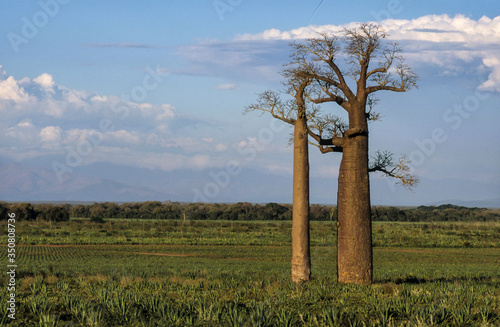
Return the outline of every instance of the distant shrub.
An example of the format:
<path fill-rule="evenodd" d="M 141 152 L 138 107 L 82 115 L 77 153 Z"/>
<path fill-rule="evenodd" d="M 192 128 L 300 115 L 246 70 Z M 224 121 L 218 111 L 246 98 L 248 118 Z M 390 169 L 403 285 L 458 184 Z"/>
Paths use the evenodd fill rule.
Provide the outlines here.
<path fill-rule="evenodd" d="M 90 221 L 96 223 L 105 223 L 105 222 L 104 218 L 103 218 L 99 216 L 91 216 Z"/>

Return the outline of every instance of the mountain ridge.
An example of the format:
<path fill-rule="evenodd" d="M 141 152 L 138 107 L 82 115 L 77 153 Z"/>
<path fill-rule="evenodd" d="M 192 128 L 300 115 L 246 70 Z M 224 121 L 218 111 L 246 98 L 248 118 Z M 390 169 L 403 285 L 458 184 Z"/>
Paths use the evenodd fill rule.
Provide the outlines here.
<path fill-rule="evenodd" d="M 28 166 L 21 164 L 0 162 L 0 199 L 4 201 L 75 201 L 94 201 L 98 199 L 104 201 L 128 201 L 135 197 L 137 200 L 162 199 L 169 195 L 147 187 L 138 187 L 124 183 L 103 179 L 69 173 L 65 174 L 64 179 L 59 181 L 55 173 L 48 169 L 38 167 Z"/>

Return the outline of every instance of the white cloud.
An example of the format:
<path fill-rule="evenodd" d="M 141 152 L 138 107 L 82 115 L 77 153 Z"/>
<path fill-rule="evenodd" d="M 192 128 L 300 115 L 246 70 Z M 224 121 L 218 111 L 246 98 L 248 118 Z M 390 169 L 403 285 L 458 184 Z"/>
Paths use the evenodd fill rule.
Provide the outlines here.
<path fill-rule="evenodd" d="M 481 84 L 480 89 L 486 91 L 495 90 L 500 92 L 500 55 L 497 56 L 493 55 L 485 55 L 482 61 L 485 67 L 490 68 L 491 72 L 488 77 L 488 80 Z"/>
<path fill-rule="evenodd" d="M 141 139 L 139 134 L 138 133 L 133 131 L 131 132 L 124 130 L 117 130 L 119 131 L 114 131 L 108 132 L 104 134 L 104 139 L 107 143 L 108 141 L 118 143 L 124 145 L 134 145 L 139 144 L 141 143 Z"/>
<path fill-rule="evenodd" d="M 220 152 L 226 151 L 228 149 L 228 145 L 224 143 L 218 143 L 215 147 L 216 150 Z"/>
<path fill-rule="evenodd" d="M 18 80 L 9 75 L 0 67 L 0 109 L 2 116 L 0 120 L 0 153 L 15 160 L 30 158 L 48 154 L 61 156 L 63 163 L 69 151 L 76 153 L 83 151 L 81 165 L 96 162 L 112 162 L 117 164 L 168 170 L 182 169 L 186 168 L 200 170 L 208 167 L 221 165 L 218 158 L 212 159 L 210 154 L 222 146 L 211 138 L 206 136 L 206 126 L 212 126 L 201 119 L 181 114 L 171 104 L 132 103 L 115 96 L 100 95 L 83 90 L 74 90 L 57 84 L 49 74 L 43 74 L 34 79 L 25 78 Z M 199 127 L 200 123 L 205 127 L 204 131 Z M 206 139 L 212 140 L 207 144 Z"/>
<path fill-rule="evenodd" d="M 207 155 L 194 155 L 190 160 L 190 166 L 196 170 L 200 170 L 200 171 L 210 167 L 210 157 Z"/>
<path fill-rule="evenodd" d="M 492 19 L 485 17 L 475 20 L 462 15 L 451 17 L 447 15 L 428 15 L 410 20 L 387 19 L 380 22 L 389 34 L 389 39 L 399 42 L 403 47 L 405 56 L 411 64 L 421 63 L 427 66 L 431 64 L 437 66 L 436 73 L 440 75 L 457 75 L 466 73 L 483 74 L 485 67 L 489 73 L 488 80 L 480 88 L 500 91 L 500 78 L 496 66 L 488 66 L 490 56 L 500 60 L 500 16 Z M 277 82 L 281 81 L 280 71 L 283 63 L 289 60 L 289 41 L 315 37 L 324 32 L 339 32 L 344 28 L 357 27 L 357 22 L 343 25 L 312 25 L 285 31 L 271 29 L 255 34 L 238 35 L 233 40 L 225 42 L 214 41 L 180 46 L 176 53 L 186 61 L 181 68 L 163 68 L 162 71 L 174 74 L 219 77 L 242 80 Z M 218 85 L 217 88 L 227 90 L 235 88 L 232 83 Z M 486 58 L 485 64 L 480 63 Z M 203 52 L 203 56 L 196 55 Z"/>
<path fill-rule="evenodd" d="M 443 15 L 429 15 L 420 17 L 412 20 L 394 19 L 387 19 L 379 22 L 389 34 L 391 39 L 404 39 L 421 40 L 437 42 L 464 42 L 487 43 L 492 44 L 500 38 L 500 16 L 493 19 L 484 16 L 477 21 L 461 15 L 457 15 L 453 18 L 445 14 Z M 281 31 L 277 29 L 272 29 L 256 34 L 246 34 L 238 36 L 234 39 L 238 41 L 275 40 L 286 40 L 312 38 L 317 37 L 321 33 L 337 33 L 344 28 L 351 28 L 356 26 L 356 23 L 351 23 L 344 25 L 325 25 L 319 26 L 313 25 L 299 28 L 288 31 Z"/>
<path fill-rule="evenodd" d="M 303 27 L 291 30 L 292 31 L 281 31 L 277 29 L 273 29 L 267 30 L 263 32 L 255 34 L 248 34 L 238 35 L 235 40 L 242 41 L 272 40 L 282 40 L 301 39 L 317 37 L 320 33 L 327 32 L 337 32 L 341 30 L 344 26 L 330 25 L 325 25 L 321 26 L 311 25 L 312 26 Z"/>
<path fill-rule="evenodd" d="M 469 63 L 478 58 L 490 72 L 488 80 L 479 87 L 484 90 L 495 90 L 500 92 L 500 39 L 500 16 L 492 19 L 483 15 L 478 21 L 462 15 L 457 15 L 453 17 L 446 15 L 428 15 L 411 20 L 395 19 L 387 19 L 380 22 L 388 33 L 391 40 L 399 41 L 404 45 L 405 55 L 409 60 L 435 64 L 442 67 L 442 74 L 455 74 L 463 70 L 463 62 Z M 271 29 L 260 33 L 239 35 L 235 38 L 235 42 L 250 41 L 261 41 L 294 40 L 317 37 L 321 32 L 337 32 L 344 28 L 354 27 L 356 23 L 350 23 L 346 25 L 338 25 L 308 26 L 286 31 Z M 475 67 L 479 70 L 482 67 Z"/>
<path fill-rule="evenodd" d="M 97 95 L 93 96 L 90 100 L 92 102 L 105 102 L 109 101 L 109 98 L 105 96 L 102 96 Z"/>
<path fill-rule="evenodd" d="M 162 111 L 157 117 L 158 120 L 164 120 L 173 119 L 177 114 L 174 107 L 172 105 L 168 104 L 162 104 L 160 108 L 161 112 Z"/>
<path fill-rule="evenodd" d="M 234 84 L 230 83 L 226 84 L 221 84 L 216 87 L 217 89 L 224 90 L 235 90 L 239 88 Z"/>
<path fill-rule="evenodd" d="M 70 129 L 65 131 L 65 134 L 63 142 L 66 145 L 70 145 L 79 143 L 89 139 L 98 139 L 99 135 L 99 131 L 98 131 L 94 129 L 89 129 L 73 128 L 75 129 Z"/>
<path fill-rule="evenodd" d="M 26 92 L 24 88 L 19 85 L 15 79 L 10 75 L 7 79 L 0 81 L 0 100 L 11 100 L 17 102 L 25 102 L 29 100 L 29 96 Z"/>
<path fill-rule="evenodd" d="M 39 130 L 34 126 L 30 120 L 24 120 L 19 123 L 8 127 L 4 129 L 0 129 L 0 146 L 5 147 L 13 146 L 17 148 L 31 149 L 38 144 L 39 135 Z"/>
<path fill-rule="evenodd" d="M 86 91 L 80 90 L 73 90 L 69 89 L 62 87 L 64 88 L 61 88 L 63 96 L 63 100 L 76 105 L 84 105 L 90 94 Z M 91 101 L 92 99 L 95 101 L 100 98 L 91 97 Z"/>
<path fill-rule="evenodd" d="M 47 126 L 40 131 L 40 139 L 42 143 L 42 149 L 52 150 L 56 150 L 60 149 L 61 139 L 62 130 L 60 127 L 54 126 Z"/>
<path fill-rule="evenodd" d="M 33 125 L 30 121 L 24 121 L 20 122 L 17 126 L 22 127 L 26 127 L 30 128 L 34 126 Z"/>
<path fill-rule="evenodd" d="M 7 74 L 5 70 L 4 70 L 2 65 L 0 65 L 0 78 L 4 78 L 7 77 Z"/>
<path fill-rule="evenodd" d="M 40 137 L 42 142 L 49 142 L 47 143 L 59 142 L 61 139 L 61 133 L 62 131 L 60 127 L 53 126 L 49 126 L 44 128 L 40 131 Z"/>
<path fill-rule="evenodd" d="M 48 92 L 54 92 L 53 88 L 55 85 L 55 83 L 52 76 L 49 74 L 45 73 L 32 80 L 32 81 L 38 84 L 44 89 Z"/>

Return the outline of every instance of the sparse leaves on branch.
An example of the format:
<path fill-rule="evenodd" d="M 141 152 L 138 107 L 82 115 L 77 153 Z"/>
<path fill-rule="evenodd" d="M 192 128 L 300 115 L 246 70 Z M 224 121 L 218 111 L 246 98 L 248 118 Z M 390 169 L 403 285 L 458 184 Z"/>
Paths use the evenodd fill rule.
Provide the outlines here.
<path fill-rule="evenodd" d="M 407 159 L 406 155 L 402 155 L 398 160 L 398 162 L 394 162 L 392 153 L 388 151 L 377 151 L 375 156 L 372 157 L 374 161 L 370 163 L 369 172 L 374 172 L 378 171 L 390 177 L 399 179 L 399 183 L 407 189 L 412 190 L 419 182 L 419 178 L 412 174 L 412 170 L 409 164 L 412 162 Z"/>

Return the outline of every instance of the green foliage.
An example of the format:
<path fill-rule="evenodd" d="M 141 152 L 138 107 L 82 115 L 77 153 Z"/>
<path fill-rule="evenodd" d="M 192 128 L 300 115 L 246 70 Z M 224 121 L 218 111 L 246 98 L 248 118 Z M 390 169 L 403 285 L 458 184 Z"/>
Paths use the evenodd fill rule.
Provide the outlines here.
<path fill-rule="evenodd" d="M 33 220 L 38 219 L 54 221 L 68 221 L 70 216 L 74 218 L 89 218 L 96 222 L 102 223 L 108 218 L 117 219 L 200 220 L 261 221 L 290 221 L 292 216 L 292 205 L 286 204 L 268 203 L 264 205 L 245 202 L 230 204 L 208 203 L 187 203 L 150 201 L 150 202 L 116 204 L 111 202 L 97 203 L 86 205 L 79 204 L 72 206 L 68 204 L 60 205 L 39 204 L 34 206 L 28 203 L 16 204 L 0 203 L 0 217 L 6 218 L 7 212 L 16 212 L 18 220 Z M 407 222 L 467 221 L 500 221 L 500 209 L 469 208 L 451 205 L 443 205 L 436 207 L 401 208 L 377 206 L 372 208 L 372 221 Z M 337 207 L 314 204 L 310 206 L 310 220 L 315 221 L 337 221 Z"/>
<path fill-rule="evenodd" d="M 15 213 L 17 221 L 32 221 L 38 219 L 56 222 L 63 221 L 68 221 L 70 218 L 70 205 L 61 205 L 41 204 L 33 205 L 29 203 L 15 203 L 11 204 L 4 202 L 0 202 L 0 217 L 2 220 L 7 219 L 7 214 L 11 213 Z"/>
<path fill-rule="evenodd" d="M 36 205 L 34 209 L 36 213 L 37 219 L 41 219 L 43 220 L 56 222 L 67 221 L 70 219 L 69 208 L 67 205 L 56 205 L 58 206 L 47 204 L 39 204 L 41 205 Z"/>
<path fill-rule="evenodd" d="M 411 208 L 405 209 L 393 207 L 372 207 L 372 220 L 377 221 L 412 222 L 429 222 L 452 221 L 500 221 L 500 209 L 471 208 L 458 206 L 447 204 L 446 205 L 434 206 L 420 206 L 417 208 Z"/>
<path fill-rule="evenodd" d="M 87 219 L 77 219 L 65 222 L 52 223 L 41 221 L 20 221 L 18 226 L 22 231 L 16 241 L 21 244 L 41 245 L 56 244 L 79 244 L 96 245 L 107 244 L 112 245 L 159 244 L 200 246 L 205 245 L 258 246 L 291 246 L 291 221 L 269 221 L 265 222 L 243 221 L 217 221 L 141 220 L 129 220 L 109 219 L 104 223 L 95 223 Z M 413 247 L 428 248 L 489 248 L 500 247 L 500 222 L 439 222 L 419 223 L 373 222 L 373 246 L 378 247 L 392 247 L 409 248 Z M 310 223 L 311 233 L 311 246 L 332 246 L 336 244 L 337 228 L 335 222 L 327 221 L 314 221 Z"/>
<path fill-rule="evenodd" d="M 313 222 L 311 226 L 313 279 L 310 283 L 297 286 L 290 281 L 290 222 L 190 221 L 108 221 L 104 224 L 90 223 L 87 219 L 56 223 L 25 221 L 19 223 L 16 298 L 18 302 L 16 321 L 10 322 L 11 326 L 496 326 L 500 325 L 500 273 L 498 269 L 500 254 L 500 223 L 466 223 L 462 222 L 418 223 L 374 222 L 374 286 L 336 284 L 335 222 Z M 0 276 L 0 301 L 6 304 L 8 276 Z M 8 247 L 0 247 L 0 256 L 6 257 Z M 132 241 L 112 244 L 128 236 Z M 472 244 L 469 248 L 463 245 L 465 238 Z M 0 314 L 5 314 L 5 306 L 0 306 Z"/>
<path fill-rule="evenodd" d="M 17 203 L 15 204 L 7 205 L 7 211 L 4 211 L 4 214 L 9 213 L 14 213 L 16 214 L 16 218 L 18 221 L 27 220 L 35 220 L 37 217 L 38 213 L 33 207 L 30 203 Z M 2 217 L 3 219 L 6 219 L 6 217 Z"/>
<path fill-rule="evenodd" d="M 308 284 L 297 286 L 290 282 L 288 276 L 289 256 L 278 261 L 269 255 L 277 249 L 264 247 L 246 249 L 248 254 L 257 250 L 264 260 L 248 262 L 230 247 L 222 247 L 229 258 L 190 257 L 146 256 L 135 259 L 128 251 L 102 250 L 99 258 L 95 258 L 95 249 L 82 248 L 77 251 L 82 257 L 64 261 L 64 265 L 54 268 L 54 275 L 41 276 L 37 271 L 23 271 L 18 289 L 19 306 L 16 320 L 11 326 L 56 326 L 105 326 L 140 325 L 183 326 L 415 326 L 421 325 L 442 326 L 497 326 L 500 322 L 500 276 L 494 264 L 486 264 L 480 260 L 461 262 L 471 267 L 473 275 L 461 270 L 457 263 L 470 248 L 458 254 L 449 251 L 446 255 L 435 253 L 430 261 L 421 260 L 417 250 L 408 258 L 395 250 L 388 258 L 376 254 L 377 266 L 384 267 L 375 272 L 375 286 L 338 285 L 330 268 L 335 262 L 329 258 L 327 264 L 318 263 L 313 280 Z M 431 262 L 440 259 L 441 274 L 437 276 Z M 416 277 L 401 269 L 391 269 L 403 265 L 414 271 Z M 319 262 L 322 254 L 313 252 L 313 262 Z M 89 270 L 82 270 L 76 262 L 87 264 Z M 45 259 L 37 262 L 43 266 L 52 260 Z M 5 301 L 7 294 L 1 292 L 0 300 Z M 153 250 L 152 246 L 143 246 L 147 252 Z M 109 261 L 103 260 L 110 254 L 114 257 Z M 29 266 L 30 261 L 25 260 L 22 266 Z M 66 253 L 74 253 L 67 248 Z M 63 254 L 62 259 L 69 257 Z"/>

